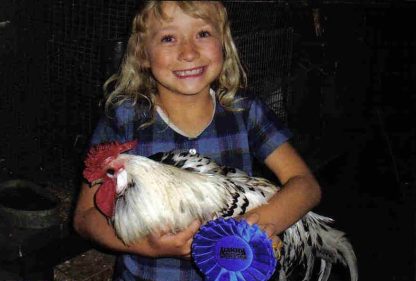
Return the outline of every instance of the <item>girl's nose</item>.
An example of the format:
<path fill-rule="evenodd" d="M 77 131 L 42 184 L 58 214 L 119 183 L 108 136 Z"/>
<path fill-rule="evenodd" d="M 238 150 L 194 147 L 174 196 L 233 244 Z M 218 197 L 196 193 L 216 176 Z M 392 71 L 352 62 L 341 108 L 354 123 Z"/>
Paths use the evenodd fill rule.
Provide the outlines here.
<path fill-rule="evenodd" d="M 183 42 L 182 43 L 180 47 L 179 56 L 180 61 L 181 60 L 188 61 L 192 61 L 197 58 L 199 57 L 199 53 L 196 46 L 195 46 L 194 42 L 190 41 L 191 40 L 187 40 Z"/>

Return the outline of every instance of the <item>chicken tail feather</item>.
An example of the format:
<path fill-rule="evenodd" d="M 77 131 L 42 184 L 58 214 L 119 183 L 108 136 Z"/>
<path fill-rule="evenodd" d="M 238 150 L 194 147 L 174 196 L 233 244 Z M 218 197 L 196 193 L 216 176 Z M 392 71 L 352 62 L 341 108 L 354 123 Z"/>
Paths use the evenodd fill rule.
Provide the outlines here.
<path fill-rule="evenodd" d="M 319 277 L 319 281 L 327 281 L 331 273 L 332 265 L 338 262 L 349 268 L 351 281 L 357 281 L 358 277 L 357 260 L 352 246 L 346 237 L 344 232 L 340 231 L 329 226 L 333 221 L 331 218 L 321 216 L 310 211 L 304 218 L 291 227 L 284 233 L 284 237 L 286 257 L 286 261 L 288 265 L 285 270 L 287 272 L 292 272 L 291 265 L 302 263 L 306 265 L 306 273 L 303 280 L 306 281 L 310 279 L 314 264 L 314 259 L 318 257 L 321 261 L 321 267 Z M 299 262 L 295 262 L 296 258 Z"/>

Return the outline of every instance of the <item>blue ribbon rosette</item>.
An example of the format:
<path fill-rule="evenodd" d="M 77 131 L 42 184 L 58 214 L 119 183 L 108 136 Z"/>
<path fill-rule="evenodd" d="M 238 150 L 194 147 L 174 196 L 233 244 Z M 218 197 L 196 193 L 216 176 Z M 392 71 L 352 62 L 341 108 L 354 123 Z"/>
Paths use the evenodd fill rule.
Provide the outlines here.
<path fill-rule="evenodd" d="M 263 231 L 256 225 L 250 225 L 244 220 L 238 221 L 232 218 L 228 219 L 219 218 L 204 225 L 194 237 L 192 248 L 192 255 L 195 263 L 208 281 L 264 281 L 270 278 L 277 267 L 278 263 L 274 255 L 271 241 Z"/>

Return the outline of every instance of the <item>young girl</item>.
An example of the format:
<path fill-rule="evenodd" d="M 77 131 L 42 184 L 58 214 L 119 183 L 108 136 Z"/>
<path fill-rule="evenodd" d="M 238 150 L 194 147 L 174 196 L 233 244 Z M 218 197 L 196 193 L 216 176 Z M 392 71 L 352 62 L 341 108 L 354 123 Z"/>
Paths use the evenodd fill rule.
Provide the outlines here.
<path fill-rule="evenodd" d="M 137 139 L 139 144 L 133 152 L 146 156 L 162 151 L 175 149 L 190 150 L 212 158 L 221 164 L 242 169 L 251 175 L 253 156 L 264 163 L 275 173 L 284 187 L 271 199 L 270 203 L 254 210 L 245 216 L 249 223 L 258 223 L 271 238 L 280 233 L 298 220 L 320 201 L 320 188 L 307 166 L 288 142 L 289 132 L 279 123 L 274 114 L 257 99 L 249 96 L 240 89 L 245 82 L 245 75 L 240 63 L 230 32 L 226 11 L 221 2 L 187 1 L 148 1 L 135 18 L 125 57 L 106 104 L 107 114 L 99 123 L 92 138 L 92 144 L 117 140 L 121 142 Z M 127 246 L 119 240 L 105 218 L 94 206 L 94 196 L 97 186 L 90 187 L 85 183 L 81 190 L 75 213 L 74 226 L 80 234 L 110 249 L 120 252 L 115 271 L 115 280 L 158 280 L 163 281 L 202 280 L 202 277 L 190 260 L 190 248 L 193 236 L 201 225 L 197 220 L 180 233 L 154 233 L 134 245 Z"/>

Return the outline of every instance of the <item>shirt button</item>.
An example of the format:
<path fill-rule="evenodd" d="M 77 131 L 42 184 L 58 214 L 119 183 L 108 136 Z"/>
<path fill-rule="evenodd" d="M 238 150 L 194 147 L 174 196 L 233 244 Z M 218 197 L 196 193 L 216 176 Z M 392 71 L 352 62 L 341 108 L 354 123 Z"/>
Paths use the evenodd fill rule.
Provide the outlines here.
<path fill-rule="evenodd" d="M 190 149 L 189 148 L 189 152 L 191 155 L 195 155 L 197 152 L 198 151 L 194 148 Z"/>

